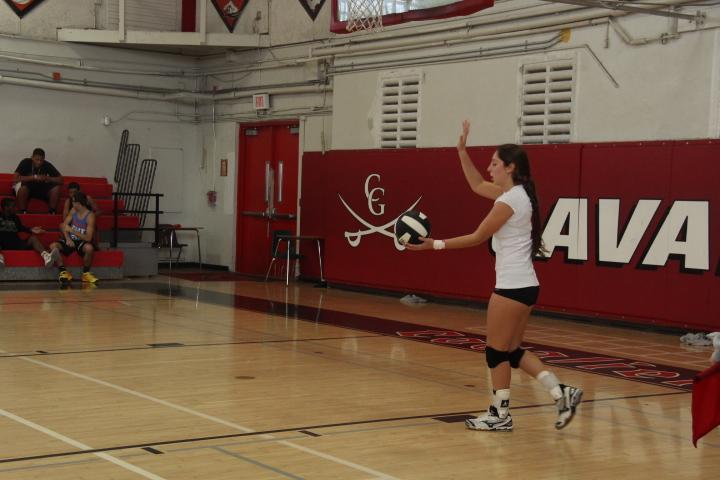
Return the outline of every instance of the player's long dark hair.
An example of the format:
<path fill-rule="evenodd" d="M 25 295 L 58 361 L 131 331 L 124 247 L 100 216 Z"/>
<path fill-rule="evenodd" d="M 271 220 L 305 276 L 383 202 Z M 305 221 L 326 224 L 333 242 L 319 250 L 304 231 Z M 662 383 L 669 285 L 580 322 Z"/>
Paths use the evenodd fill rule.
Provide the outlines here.
<path fill-rule="evenodd" d="M 506 166 L 514 163 L 515 167 L 512 176 L 514 184 L 523 186 L 531 202 L 532 208 L 532 215 L 531 219 L 532 227 L 531 235 L 532 241 L 532 255 L 546 256 L 547 251 L 545 250 L 542 238 L 539 202 L 536 193 L 534 181 L 532 180 L 529 161 L 526 151 L 521 147 L 515 144 L 502 144 L 497 149 L 498 156 Z"/>

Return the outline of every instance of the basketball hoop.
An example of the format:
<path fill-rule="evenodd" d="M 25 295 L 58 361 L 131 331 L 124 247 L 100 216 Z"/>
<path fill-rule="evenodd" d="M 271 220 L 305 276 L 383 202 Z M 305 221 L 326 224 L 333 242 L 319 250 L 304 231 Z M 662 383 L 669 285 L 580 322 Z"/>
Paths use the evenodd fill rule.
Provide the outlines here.
<path fill-rule="evenodd" d="M 366 31 L 378 31 L 382 30 L 383 0 L 347 0 L 348 16 L 346 30 L 349 32 L 365 30 Z"/>

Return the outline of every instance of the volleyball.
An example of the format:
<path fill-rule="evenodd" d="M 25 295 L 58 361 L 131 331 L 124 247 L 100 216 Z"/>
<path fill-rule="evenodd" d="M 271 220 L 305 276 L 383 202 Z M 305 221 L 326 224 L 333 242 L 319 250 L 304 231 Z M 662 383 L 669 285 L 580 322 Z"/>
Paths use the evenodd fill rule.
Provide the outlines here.
<path fill-rule="evenodd" d="M 407 243 L 414 244 L 422 244 L 420 237 L 429 237 L 431 229 L 430 221 L 427 216 L 421 212 L 412 210 L 404 213 L 397 220 L 394 227 L 395 235 L 399 243 L 403 245 Z"/>

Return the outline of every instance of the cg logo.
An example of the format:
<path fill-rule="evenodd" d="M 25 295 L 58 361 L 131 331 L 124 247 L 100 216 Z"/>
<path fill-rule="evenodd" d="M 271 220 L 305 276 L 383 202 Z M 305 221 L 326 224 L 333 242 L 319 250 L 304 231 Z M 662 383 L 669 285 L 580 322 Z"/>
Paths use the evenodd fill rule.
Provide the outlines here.
<path fill-rule="evenodd" d="M 404 250 L 405 247 L 399 243 L 393 232 L 388 230 L 393 227 L 400 215 L 384 225 L 376 226 L 365 220 L 352 209 L 338 192 L 339 199 L 352 216 L 366 228 L 353 232 L 344 231 L 344 235 L 351 247 L 356 247 L 360 244 L 362 237 L 369 234 L 378 233 L 393 239 L 395 247 L 399 250 Z M 379 196 L 384 195 L 384 188 L 378 187 L 370 188 L 371 180 L 376 179 L 379 184 L 381 178 L 379 174 L 370 174 L 365 181 L 364 190 L 368 203 L 368 209 L 370 213 L 376 216 L 384 215 L 385 209 L 385 204 L 378 203 L 380 200 Z M 402 211 L 401 213 L 409 210 L 413 210 L 420 201 L 422 197 L 421 195 L 410 207 Z"/>
<path fill-rule="evenodd" d="M 369 185 L 372 178 L 377 178 L 378 182 L 380 181 L 380 174 L 372 174 L 367 177 L 365 184 L 365 194 L 368 201 L 368 208 L 373 215 L 379 216 L 384 214 L 385 210 L 385 204 L 379 204 L 380 210 L 377 212 L 375 211 L 373 206 L 375 202 L 380 200 L 374 196 L 376 192 L 380 191 L 380 194 L 384 195 L 384 188 L 376 187 L 370 190 Z"/>

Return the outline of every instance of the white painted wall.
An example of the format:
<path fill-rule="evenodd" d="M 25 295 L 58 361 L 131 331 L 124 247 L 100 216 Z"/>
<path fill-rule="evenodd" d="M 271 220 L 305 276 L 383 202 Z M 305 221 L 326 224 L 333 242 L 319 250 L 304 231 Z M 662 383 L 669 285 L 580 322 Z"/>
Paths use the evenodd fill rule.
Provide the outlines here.
<path fill-rule="evenodd" d="M 314 22 L 302 7 L 298 1 L 284 2 L 272 2 L 269 30 L 272 45 L 279 45 L 325 39 L 333 35 L 329 31 L 331 12 L 331 0 L 326 0 Z"/>
<path fill-rule="evenodd" d="M 215 124 L 215 136 L 212 123 L 197 127 L 200 137 L 199 150 L 194 157 L 186 159 L 183 192 L 185 210 L 180 214 L 167 216 L 170 221 L 193 227 L 202 227 L 201 242 L 204 263 L 234 267 L 235 233 L 236 172 L 237 158 L 237 126 L 233 121 Z M 186 257 L 188 261 L 197 261 L 194 233 L 188 232 L 181 235 L 182 242 L 189 244 Z M 228 177 L 220 177 L 220 161 L 223 157 L 228 159 Z M 217 203 L 213 206 L 208 203 L 207 192 L 211 190 L 217 191 Z"/>
<path fill-rule="evenodd" d="M 683 33 L 679 39 L 639 46 L 627 46 L 614 31 L 609 32 L 609 45 L 605 46 L 606 26 L 573 29 L 571 40 L 548 52 L 430 65 L 419 64 L 410 68 L 422 71 L 423 77 L 418 147 L 451 146 L 455 144 L 461 121 L 466 118 L 474 125 L 470 144 L 483 145 L 518 141 L 517 121 L 520 113 L 520 68 L 522 64 L 559 58 L 576 58 L 578 67 L 576 90 L 574 142 L 707 138 L 711 130 L 708 124 L 712 111 L 717 109 L 716 88 L 718 46 L 716 30 Z M 402 72 L 403 68 L 387 68 L 356 73 L 345 73 L 334 76 L 333 115 L 333 149 L 365 149 L 378 147 L 379 103 L 378 79 L 384 74 Z M 639 19 L 624 18 L 619 21 L 635 36 L 656 36 L 667 30 L 667 20 L 658 16 Z M 550 37 L 551 33 L 480 43 L 476 48 Z M 615 87 L 602 66 L 609 71 L 620 86 Z M 424 49 L 425 56 L 442 49 Z M 357 57 L 335 63 L 356 61 Z"/>

